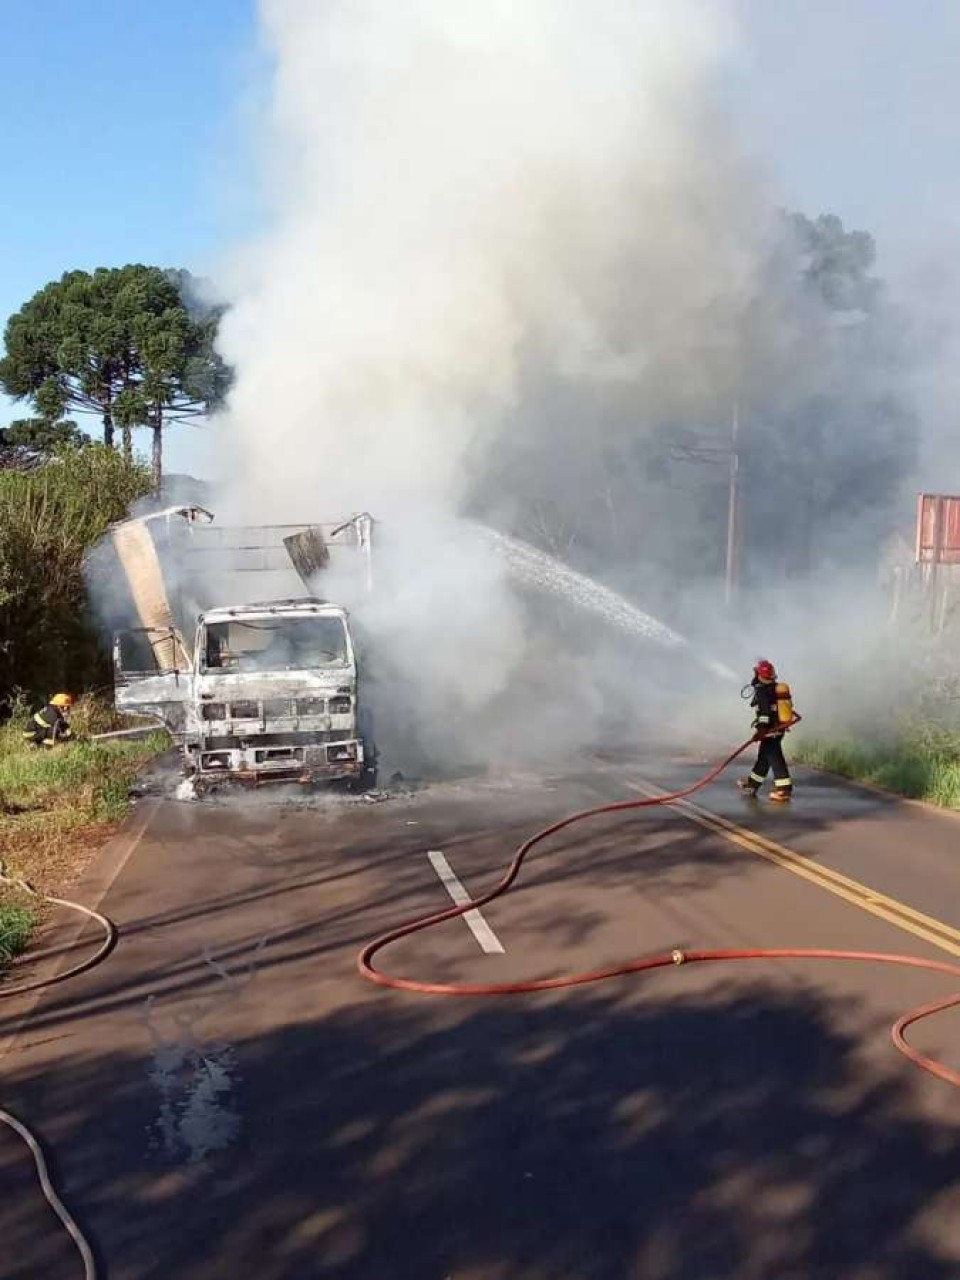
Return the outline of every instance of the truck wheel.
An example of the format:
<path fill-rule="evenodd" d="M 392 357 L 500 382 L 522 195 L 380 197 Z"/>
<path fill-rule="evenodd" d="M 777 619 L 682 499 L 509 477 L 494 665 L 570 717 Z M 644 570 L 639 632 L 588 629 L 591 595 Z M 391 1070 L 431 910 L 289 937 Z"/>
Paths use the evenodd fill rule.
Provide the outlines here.
<path fill-rule="evenodd" d="M 375 789 L 378 781 L 378 764 L 376 748 L 372 742 L 364 739 L 363 743 L 364 753 L 364 766 L 361 774 L 350 782 L 350 790 L 355 793 L 364 793 Z"/>

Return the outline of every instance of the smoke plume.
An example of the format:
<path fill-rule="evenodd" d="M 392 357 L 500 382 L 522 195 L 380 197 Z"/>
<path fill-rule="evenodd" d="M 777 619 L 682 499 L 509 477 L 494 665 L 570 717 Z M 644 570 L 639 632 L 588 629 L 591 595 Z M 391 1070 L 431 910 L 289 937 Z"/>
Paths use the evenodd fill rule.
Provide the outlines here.
<path fill-rule="evenodd" d="M 272 216 L 266 233 L 236 255 L 220 349 L 238 373 L 219 437 L 231 469 L 217 515 L 248 523 L 329 520 L 367 509 L 380 521 L 376 599 L 368 602 L 350 581 L 330 586 L 363 614 L 394 688 L 405 688 L 408 715 L 431 730 L 503 750 L 506 724 L 527 724 L 530 742 L 589 740 L 613 700 L 661 708 L 654 661 L 613 660 L 606 637 L 577 635 L 561 658 L 544 615 L 508 588 L 503 561 L 460 520 L 479 516 L 578 563 L 683 618 L 677 579 L 717 565 L 724 518 L 722 486 L 700 499 L 648 481 L 651 446 L 666 427 L 678 438 L 765 405 L 774 391 L 783 410 L 804 404 L 812 369 L 825 358 L 809 316 L 823 305 L 797 298 L 794 264 L 777 267 L 783 229 L 766 177 L 742 152 L 719 104 L 718 81 L 735 41 L 724 4 L 607 0 L 599 7 L 548 0 L 349 0 L 262 0 L 262 26 L 275 66 L 264 148 Z M 694 617 L 718 599 L 701 593 Z"/>
<path fill-rule="evenodd" d="M 468 0 L 408 0 L 396 5 L 265 0 L 263 27 L 277 61 L 270 138 L 274 226 L 252 251 L 221 341 L 224 354 L 240 371 L 228 427 L 238 446 L 237 496 L 268 519 L 289 516 L 293 505 L 313 513 L 317 496 L 350 509 L 371 508 L 384 520 L 459 509 L 468 486 L 468 452 L 494 440 L 499 429 L 523 432 L 526 407 L 519 375 L 532 360 L 570 376 L 629 391 L 633 404 L 661 410 L 710 411 L 735 374 L 736 325 L 753 288 L 761 206 L 746 193 L 755 186 L 710 113 L 707 89 L 724 44 L 720 10 L 710 6 L 612 0 L 598 17 L 583 7 L 552 2 L 471 4 Z"/>

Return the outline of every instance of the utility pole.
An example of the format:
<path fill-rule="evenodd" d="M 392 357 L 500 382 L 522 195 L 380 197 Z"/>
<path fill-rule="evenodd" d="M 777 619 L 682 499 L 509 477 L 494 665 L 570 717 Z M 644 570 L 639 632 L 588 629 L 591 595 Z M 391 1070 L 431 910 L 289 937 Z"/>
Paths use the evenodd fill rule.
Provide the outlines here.
<path fill-rule="evenodd" d="M 739 532 L 739 437 L 740 429 L 739 398 L 733 405 L 730 442 L 727 446 L 715 447 L 704 444 L 688 443 L 675 445 L 671 456 L 679 461 L 717 463 L 728 462 L 728 502 L 724 601 L 728 609 L 732 606 L 737 579 Z"/>
<path fill-rule="evenodd" d="M 727 532 L 725 587 L 725 604 L 728 609 L 732 606 L 736 572 L 736 548 L 738 529 L 738 492 L 739 470 L 738 438 L 739 434 L 739 401 L 734 404 L 731 428 L 731 440 L 729 460 L 728 513 Z"/>

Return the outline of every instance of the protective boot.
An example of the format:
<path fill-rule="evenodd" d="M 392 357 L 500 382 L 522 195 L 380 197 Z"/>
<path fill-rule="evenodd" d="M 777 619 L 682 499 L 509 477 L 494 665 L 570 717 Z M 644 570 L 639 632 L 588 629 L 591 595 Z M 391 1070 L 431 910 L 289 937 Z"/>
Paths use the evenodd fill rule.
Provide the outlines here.
<path fill-rule="evenodd" d="M 750 797 L 756 797 L 759 791 L 759 787 L 750 776 L 737 780 L 737 786 L 744 794 Z"/>
<path fill-rule="evenodd" d="M 772 803 L 786 803 L 790 802 L 792 795 L 792 789 L 784 787 L 774 787 L 769 798 Z"/>

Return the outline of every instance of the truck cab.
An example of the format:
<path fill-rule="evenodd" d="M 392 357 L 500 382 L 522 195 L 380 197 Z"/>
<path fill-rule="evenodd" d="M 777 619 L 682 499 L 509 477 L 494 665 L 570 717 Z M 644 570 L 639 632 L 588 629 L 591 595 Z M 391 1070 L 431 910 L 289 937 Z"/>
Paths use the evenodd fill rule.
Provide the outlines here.
<path fill-rule="evenodd" d="M 120 634 L 115 641 L 116 705 L 121 710 L 154 716 L 165 724 L 182 747 L 185 771 L 203 782 L 225 777 L 250 782 L 289 779 L 302 781 L 346 779 L 358 785 L 374 786 L 376 774 L 375 748 L 359 699 L 358 662 L 346 609 L 312 597 L 213 608 L 199 615 L 191 660 L 185 661 L 187 646 L 173 638 L 165 645 L 148 629 Z M 166 654 L 174 655 L 172 669 L 160 670 Z M 151 663 L 151 669 L 136 671 L 136 661 Z"/>

